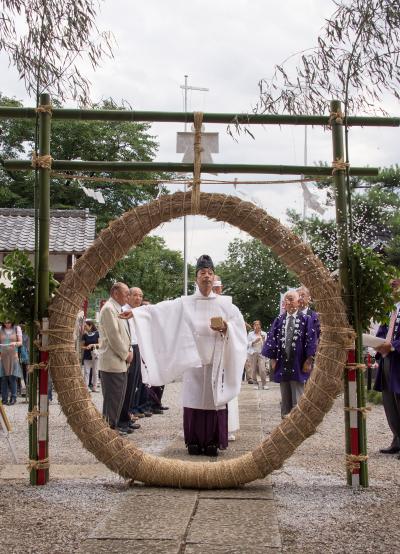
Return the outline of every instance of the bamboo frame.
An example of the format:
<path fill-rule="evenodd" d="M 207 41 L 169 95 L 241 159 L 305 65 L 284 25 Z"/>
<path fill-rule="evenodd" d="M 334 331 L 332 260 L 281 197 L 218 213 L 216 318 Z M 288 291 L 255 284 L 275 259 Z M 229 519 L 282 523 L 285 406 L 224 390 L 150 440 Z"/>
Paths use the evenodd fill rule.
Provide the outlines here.
<path fill-rule="evenodd" d="M 265 243 L 287 261 L 322 304 L 321 323 L 326 326 L 312 378 L 304 396 L 288 418 L 254 452 L 228 464 L 220 470 L 217 463 L 211 465 L 217 469 L 211 471 L 202 464 L 185 464 L 185 468 L 175 461 L 175 467 L 171 467 L 171 461 L 153 458 L 119 442 L 100 421 L 82 387 L 78 388 L 79 399 L 73 401 L 81 404 L 82 412 L 70 411 L 71 391 L 63 388 L 58 367 L 67 367 L 72 379 L 82 380 L 73 354 L 65 341 L 71 330 L 60 331 L 57 313 L 72 321 L 76 305 L 71 298 L 88 294 L 91 288 L 82 287 L 83 280 L 80 275 L 76 282 L 74 270 L 69 274 L 71 278 L 62 283 L 59 293 L 52 305 L 53 336 L 50 334 L 50 349 L 54 364 L 55 386 L 60 396 L 62 405 L 74 429 L 87 447 L 111 468 L 126 476 L 140 478 L 149 483 L 185 486 L 230 486 L 260 477 L 281 466 L 284 460 L 305 437 L 312 433 L 340 389 L 344 345 L 349 344 L 351 332 L 347 322 L 343 305 L 338 297 L 334 321 L 339 325 L 332 327 L 332 312 L 323 309 L 325 298 L 318 279 L 324 279 L 330 292 L 329 306 L 332 310 L 332 300 L 338 292 L 321 264 L 303 244 L 299 249 L 305 257 L 293 256 L 292 248 L 299 246 L 297 237 L 293 236 L 270 216 L 251 205 L 220 195 L 211 195 L 212 199 L 207 201 L 207 210 L 201 205 L 200 211 L 203 215 L 234 224 Z M 258 124 L 313 125 L 332 126 L 335 159 L 341 159 L 341 122 L 326 116 L 297 116 L 257 114 L 207 114 L 203 115 L 203 122 L 247 125 Z M 109 228 L 112 236 L 110 249 L 114 248 L 114 230 L 123 222 L 124 229 L 132 213 L 142 213 L 133 225 L 137 228 L 128 235 L 135 238 L 129 247 L 138 242 L 154 225 L 193 212 L 188 207 L 186 193 L 181 200 L 178 192 L 180 211 L 173 207 L 175 195 L 143 207 L 126 214 Z M 122 110 L 84 110 L 54 109 L 51 116 L 55 119 L 77 119 L 81 120 L 187 122 L 194 121 L 194 114 L 169 112 L 142 112 Z M 155 162 L 84 162 L 57 160 L 52 163 L 55 170 L 86 171 L 158 171 L 193 172 L 193 164 L 179 164 Z M 317 176 L 331 175 L 331 168 L 253 164 L 203 164 L 202 172 L 238 173 L 303 174 Z M 348 258 L 347 231 L 344 227 L 347 206 L 342 194 L 343 169 L 335 173 L 337 188 L 337 212 L 342 279 L 346 300 L 350 289 L 348 272 L 343 269 Z M 108 240 L 108 229 L 94 250 L 90 249 L 81 259 L 76 270 L 87 271 L 89 267 L 98 269 L 98 275 L 89 275 L 94 284 L 99 275 L 104 273 L 104 263 L 100 252 L 104 239 Z M 400 126 L 400 118 L 370 117 L 347 117 L 348 126 Z M 45 278 L 48 287 L 48 270 L 45 265 L 46 247 L 44 237 L 40 247 L 40 314 L 45 316 L 47 301 L 44 286 Z M 40 168 L 42 195 L 41 201 L 42 219 L 41 238 L 46 232 L 44 212 L 48 211 L 49 169 Z M 32 108 L 0 107 L 0 118 L 36 118 L 36 110 Z M 31 160 L 6 160 L 3 167 L 10 170 L 31 170 Z M 51 115 L 47 111 L 41 114 L 43 144 L 49 139 L 50 128 L 45 126 Z M 378 168 L 350 168 L 350 175 L 378 175 Z M 245 218 L 232 221 L 231 216 L 224 211 L 228 205 L 237 214 L 247 213 Z M 95 420 L 101 446 L 99 451 L 93 433 L 87 433 L 86 426 L 93 428 Z M 37 373 L 35 368 L 29 406 L 37 393 L 35 384 Z M 30 445 L 37 441 L 37 429 L 30 428 Z M 319 378 L 327 388 L 327 398 L 321 398 Z M 144 228 L 141 223 L 152 210 L 156 212 Z M 366 434 L 362 431 L 360 435 L 361 448 L 365 448 Z M 277 444 L 282 444 L 282 435 L 286 446 L 276 454 Z M 41 97 L 41 104 L 50 105 L 50 97 Z M 154 476 L 152 470 L 157 466 L 161 471 L 161 475 Z M 332 103 L 332 111 L 340 112 L 340 105 Z M 271 224 L 282 240 L 278 241 L 270 228 Z M 125 460 L 126 449 L 132 453 L 131 459 Z M 215 196 L 217 196 L 217 212 L 213 213 Z M 164 203 L 168 204 L 168 216 L 163 211 Z M 303 409 L 308 406 L 308 414 L 305 419 Z M 118 451 L 110 447 L 111 443 L 118 446 Z M 122 251 L 127 251 L 125 237 Z M 92 261 L 87 266 L 83 265 L 88 258 Z M 325 313 L 329 313 L 329 320 L 324 321 Z M 120 453 L 125 461 L 120 465 Z M 95 251 L 97 259 L 90 259 Z M 104 443 L 100 438 L 111 439 Z M 80 413 L 86 414 L 82 421 Z M 64 289 L 69 294 L 62 296 Z M 42 153 L 50 150 L 41 148 Z M 353 307 L 348 305 L 350 314 Z"/>
<path fill-rule="evenodd" d="M 85 121 L 92 121 L 97 120 L 104 121 L 173 122 L 194 123 L 194 114 L 190 112 L 142 111 L 124 110 L 109 110 L 77 109 L 53 108 L 52 113 L 53 119 L 67 120 L 74 119 Z M 203 113 L 203 123 L 266 125 L 306 125 L 331 126 L 330 115 L 296 115 L 262 114 L 218 113 Z M 348 116 L 347 121 L 349 126 L 375 126 L 400 127 L 400 117 Z M 36 118 L 36 108 L 12 107 L 0 106 L 0 118 Z"/>

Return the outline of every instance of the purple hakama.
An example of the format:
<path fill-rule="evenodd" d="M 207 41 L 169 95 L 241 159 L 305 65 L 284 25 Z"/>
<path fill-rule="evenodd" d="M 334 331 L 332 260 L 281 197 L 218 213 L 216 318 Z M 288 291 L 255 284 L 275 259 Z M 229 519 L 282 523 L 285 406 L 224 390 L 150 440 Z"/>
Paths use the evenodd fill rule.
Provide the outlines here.
<path fill-rule="evenodd" d="M 215 445 L 222 450 L 228 448 L 228 412 L 227 408 L 219 410 L 207 410 L 184 407 L 183 418 L 184 437 L 186 445 L 193 444 L 197 444 L 203 449 L 210 445 Z"/>

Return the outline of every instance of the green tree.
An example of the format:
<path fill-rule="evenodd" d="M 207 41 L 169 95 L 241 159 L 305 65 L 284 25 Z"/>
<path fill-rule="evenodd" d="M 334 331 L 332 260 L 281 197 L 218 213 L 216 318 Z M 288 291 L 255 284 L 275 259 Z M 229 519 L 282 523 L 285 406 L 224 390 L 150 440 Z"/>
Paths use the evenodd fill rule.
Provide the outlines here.
<path fill-rule="evenodd" d="M 130 287 L 135 286 L 140 287 L 143 291 L 145 299 L 153 303 L 168 299 L 174 298 L 181 295 L 183 290 L 183 258 L 181 253 L 167 248 L 163 238 L 155 236 L 146 236 L 138 246 L 130 251 L 124 259 L 120 260 L 99 285 L 107 298 L 109 288 L 113 282 L 120 281 L 127 283 Z"/>
<path fill-rule="evenodd" d="M 367 248 L 379 250 L 384 249 L 388 261 L 392 264 L 400 267 L 400 218 L 399 214 L 400 204 L 400 197 L 392 190 L 387 190 L 380 185 L 372 186 L 364 192 L 355 192 L 353 189 L 352 200 L 353 242 Z M 337 248 L 336 225 L 335 220 L 325 220 L 315 215 L 308 218 L 304 221 L 299 213 L 289 209 L 288 214 L 290 223 L 296 233 L 300 236 L 305 231 L 313 249 L 330 270 L 334 270 L 337 265 Z M 361 181 L 357 180 L 360 186 Z"/>
<path fill-rule="evenodd" d="M 229 245 L 227 259 L 216 268 L 216 272 L 220 275 L 224 284 L 224 293 L 232 296 L 234 302 L 240 309 L 248 323 L 258 318 L 262 321 L 264 328 L 268 328 L 279 312 L 280 293 L 286 291 L 288 286 L 295 286 L 299 284 L 294 275 L 290 273 L 274 254 L 257 239 L 246 240 L 234 239 Z"/>
<path fill-rule="evenodd" d="M 18 322 L 24 321 L 29 322 L 33 322 L 35 287 L 35 277 L 33 267 L 28 257 L 24 252 L 16 250 L 7 255 L 4 259 L 2 268 L 0 274 L 11 284 L 0 283 L 0 321 L 4 321 L 6 317 Z M 58 284 L 50 273 L 49 280 L 49 289 L 51 295 Z"/>
<path fill-rule="evenodd" d="M 400 263 L 399 219 L 398 212 L 400 205 L 400 199 L 394 191 L 384 189 L 380 186 L 374 186 L 363 193 L 353 192 L 352 201 L 353 235 L 354 239 L 352 245 L 355 262 L 355 286 L 358 291 L 358 309 L 360 324 L 364 330 L 368 329 L 370 320 L 384 321 L 393 306 L 392 292 L 389 283 L 390 279 L 396 277 Z M 293 211 L 288 211 L 289 219 L 294 231 L 300 235 L 306 231 L 308 241 L 314 252 L 327 267 L 331 271 L 336 271 L 338 263 L 336 224 L 334 220 L 323 220 L 315 215 L 303 221 L 300 214 Z"/>
<path fill-rule="evenodd" d="M 149 123 L 64 120 L 52 120 L 51 151 L 53 159 L 73 160 L 81 158 L 89 160 L 107 161 L 151 161 L 155 157 L 158 146 L 154 136 L 150 135 L 150 127 Z M 167 178 L 167 175 L 153 174 L 141 172 L 119 173 L 102 172 L 101 174 L 76 172 L 82 178 L 81 182 L 71 178 L 61 179 L 53 176 L 51 186 L 51 208 L 56 209 L 88 209 L 97 216 L 97 229 L 105 227 L 108 222 L 134 206 L 154 199 L 159 192 L 159 186 L 150 182 L 156 178 Z M 13 119 L 2 121 L 0 139 L 0 160 L 8 158 L 27 157 L 34 147 L 34 121 Z M 4 172 L 0 177 L 0 207 L 32 207 L 34 203 L 34 172 Z M 87 175 L 91 177 L 115 178 L 148 180 L 150 184 L 114 183 L 84 181 Z M 104 205 L 84 193 L 81 184 L 88 188 L 101 191 L 105 201 Z M 124 109 L 110 99 L 95 105 L 93 109 Z M 22 106 L 21 102 L 0 95 L 0 104 L 8 106 Z M 72 172 L 65 172 L 72 177 Z M 59 107 L 60 103 L 54 102 Z"/>

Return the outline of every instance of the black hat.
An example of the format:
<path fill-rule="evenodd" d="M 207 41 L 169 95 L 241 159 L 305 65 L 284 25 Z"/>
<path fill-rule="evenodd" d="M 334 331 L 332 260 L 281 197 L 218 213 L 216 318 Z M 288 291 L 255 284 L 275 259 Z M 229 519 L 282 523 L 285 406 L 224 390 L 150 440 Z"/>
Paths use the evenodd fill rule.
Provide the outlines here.
<path fill-rule="evenodd" d="M 205 254 L 198 258 L 196 265 L 196 276 L 198 272 L 198 271 L 205 268 L 209 268 L 213 270 L 214 272 L 214 265 L 212 260 L 210 256 Z"/>

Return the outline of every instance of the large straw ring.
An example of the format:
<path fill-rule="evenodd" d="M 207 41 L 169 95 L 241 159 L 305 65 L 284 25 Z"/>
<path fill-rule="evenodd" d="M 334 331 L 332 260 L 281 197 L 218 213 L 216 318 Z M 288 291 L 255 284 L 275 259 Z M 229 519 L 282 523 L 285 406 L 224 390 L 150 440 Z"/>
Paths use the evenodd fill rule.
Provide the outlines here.
<path fill-rule="evenodd" d="M 322 333 L 314 369 L 299 403 L 282 423 L 251 452 L 234 459 L 215 462 L 192 462 L 153 456 L 138 449 L 132 441 L 121 437 L 109 427 L 93 404 L 82 378 L 79 360 L 73 345 L 73 335 L 78 308 L 84 299 L 114 264 L 151 231 L 162 223 L 191 214 L 191 193 L 180 193 L 165 195 L 150 203 L 131 210 L 110 224 L 67 274 L 50 306 L 50 329 L 49 334 L 50 370 L 60 403 L 70 425 L 85 447 L 110 469 L 122 476 L 153 485 L 177 487 L 210 488 L 234 487 L 263 477 L 280 466 L 307 437 L 313 434 L 342 388 L 341 378 L 346 359 L 346 349 L 351 345 L 353 333 L 348 323 L 339 288 L 321 262 L 301 240 L 262 209 L 235 197 L 219 194 L 201 193 L 199 214 L 237 227 L 270 247 L 310 290 L 320 314 Z"/>

